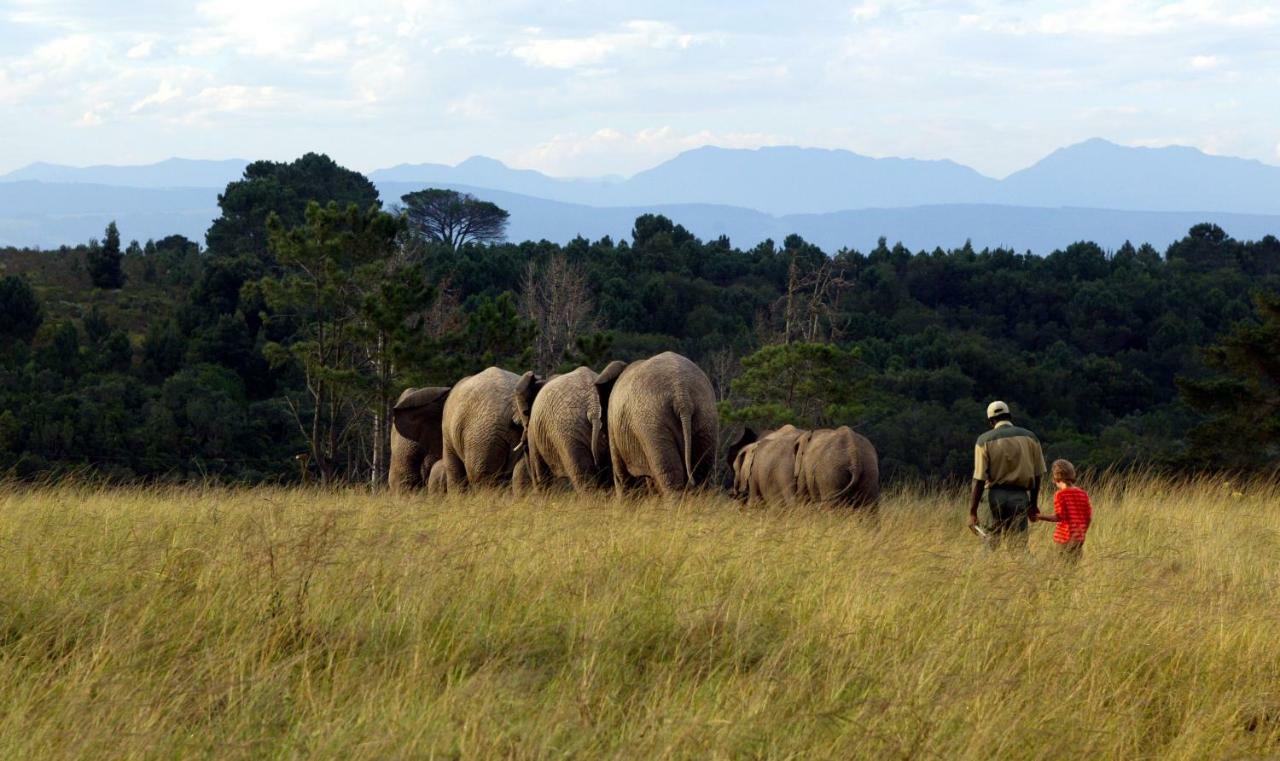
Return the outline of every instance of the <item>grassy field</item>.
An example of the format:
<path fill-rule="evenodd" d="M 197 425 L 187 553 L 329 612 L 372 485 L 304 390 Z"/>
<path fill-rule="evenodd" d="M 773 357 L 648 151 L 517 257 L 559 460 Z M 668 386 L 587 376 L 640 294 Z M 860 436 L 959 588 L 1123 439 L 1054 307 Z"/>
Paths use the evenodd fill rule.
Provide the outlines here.
<path fill-rule="evenodd" d="M 1051 552 L 1050 527 L 1033 527 L 1030 551 L 984 554 L 962 527 L 962 494 L 890 494 L 878 524 L 813 509 L 749 511 L 719 497 L 623 502 L 558 495 L 520 501 L 494 492 L 451 498 L 443 504 L 353 491 L 46 488 L 0 487 L 0 758 L 428 758 L 1126 758 L 1194 759 L 1280 757 L 1280 485 L 1170 484 L 1150 479 L 1094 485 L 1096 523 L 1081 567 L 1064 569 Z"/>

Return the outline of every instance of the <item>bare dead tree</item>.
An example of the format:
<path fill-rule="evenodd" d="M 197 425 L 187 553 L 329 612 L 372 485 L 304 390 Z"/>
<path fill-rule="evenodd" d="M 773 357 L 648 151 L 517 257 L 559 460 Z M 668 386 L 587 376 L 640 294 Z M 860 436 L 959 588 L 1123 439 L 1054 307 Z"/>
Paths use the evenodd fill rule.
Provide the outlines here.
<path fill-rule="evenodd" d="M 809 272 L 800 272 L 794 253 L 789 266 L 787 290 L 770 311 L 776 316 L 780 311 L 782 324 L 781 335 L 761 342 L 789 344 L 794 340 L 811 343 L 840 339 L 847 322 L 839 322 L 837 306 L 841 295 L 853 285 L 845 278 L 843 271 L 830 258 Z"/>
<path fill-rule="evenodd" d="M 530 262 L 526 267 L 521 290 L 521 309 L 537 328 L 534 346 L 534 370 L 547 375 L 554 371 L 578 338 L 598 328 L 589 282 L 585 272 L 580 266 L 573 264 L 562 254 L 556 254 L 541 268 Z"/>
<path fill-rule="evenodd" d="M 705 370 L 712 384 L 717 402 L 728 400 L 732 381 L 742 372 L 741 360 L 731 348 L 720 348 L 707 353 Z"/>
<path fill-rule="evenodd" d="M 440 241 L 458 250 L 469 242 L 495 242 L 505 239 L 509 213 L 491 202 L 481 200 L 470 194 L 445 189 L 429 188 L 401 196 L 411 233 L 429 240 Z"/>

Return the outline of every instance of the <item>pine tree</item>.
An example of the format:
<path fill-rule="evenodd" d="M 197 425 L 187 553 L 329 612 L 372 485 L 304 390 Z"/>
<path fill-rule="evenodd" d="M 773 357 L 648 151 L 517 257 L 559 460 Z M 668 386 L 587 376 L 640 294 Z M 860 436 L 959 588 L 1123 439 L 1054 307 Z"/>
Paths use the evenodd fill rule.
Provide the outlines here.
<path fill-rule="evenodd" d="M 125 278 L 121 265 L 123 256 L 120 243 L 120 235 L 114 219 L 106 228 L 104 241 L 98 246 L 90 248 L 86 256 L 86 266 L 93 286 L 104 289 L 118 289 L 124 286 Z"/>

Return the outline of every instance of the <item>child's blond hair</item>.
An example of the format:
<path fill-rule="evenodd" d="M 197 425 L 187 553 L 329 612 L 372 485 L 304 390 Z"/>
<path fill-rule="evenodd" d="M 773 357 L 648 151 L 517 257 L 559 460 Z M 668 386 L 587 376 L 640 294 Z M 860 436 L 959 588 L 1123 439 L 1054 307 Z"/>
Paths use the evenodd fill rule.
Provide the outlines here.
<path fill-rule="evenodd" d="M 1053 481 L 1062 482 L 1070 485 L 1074 485 L 1077 477 L 1075 468 L 1073 464 L 1067 460 L 1063 459 L 1059 459 L 1053 462 L 1051 470 Z"/>

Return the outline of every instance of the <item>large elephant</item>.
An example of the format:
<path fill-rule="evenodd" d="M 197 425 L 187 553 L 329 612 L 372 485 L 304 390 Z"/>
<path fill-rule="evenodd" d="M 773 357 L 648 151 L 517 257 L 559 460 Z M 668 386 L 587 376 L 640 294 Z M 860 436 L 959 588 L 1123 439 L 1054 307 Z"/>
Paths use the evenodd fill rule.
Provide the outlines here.
<path fill-rule="evenodd" d="M 845 426 L 834 429 L 821 429 L 803 433 L 795 439 L 794 470 L 797 500 L 823 504 L 875 507 L 880 491 L 878 457 L 876 450 L 869 440 Z"/>
<path fill-rule="evenodd" d="M 661 494 L 670 494 L 686 488 L 705 485 L 713 474 L 718 436 L 718 420 L 713 389 L 705 373 L 686 357 L 667 351 L 654 357 L 629 364 L 615 360 L 595 380 L 608 440 L 615 489 L 620 492 L 648 480 Z"/>
<path fill-rule="evenodd" d="M 515 389 L 514 402 L 517 416 L 523 424 L 523 446 L 528 478 L 532 488 L 537 489 L 557 478 L 566 478 L 579 492 L 609 484 L 609 450 L 600 398 L 595 385 L 597 374 L 588 367 L 579 367 L 574 371 L 542 381 L 529 371 L 521 378 Z"/>
<path fill-rule="evenodd" d="M 442 424 L 443 407 L 451 391 L 450 387 L 408 388 L 402 393 L 393 409 L 393 423 L 390 435 L 390 454 L 388 484 L 394 494 L 427 486 L 433 492 L 443 485 L 443 468 L 441 464 L 443 455 Z"/>
<path fill-rule="evenodd" d="M 519 457 L 515 450 L 520 443 L 521 427 L 514 411 L 513 393 L 520 376 L 499 368 L 491 367 L 475 375 L 465 377 L 450 388 L 419 389 L 406 391 L 394 408 L 396 430 L 426 453 L 416 468 L 410 458 L 399 468 L 393 456 L 392 469 L 403 482 L 410 482 L 414 473 L 426 477 L 434 492 L 442 485 L 450 492 L 471 485 L 492 485 L 510 480 Z M 423 464 L 434 452 L 435 436 L 439 436 L 439 464 L 431 463 L 423 475 Z M 401 450 L 418 457 L 415 448 L 402 445 Z"/>
<path fill-rule="evenodd" d="M 798 439 L 808 432 L 789 424 L 772 431 L 765 431 L 757 439 L 749 427 L 742 436 L 730 449 L 734 478 L 733 495 L 751 504 L 761 501 L 768 503 L 789 504 L 796 501 L 797 489 L 795 470 L 796 444 Z"/>

